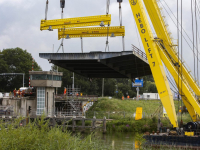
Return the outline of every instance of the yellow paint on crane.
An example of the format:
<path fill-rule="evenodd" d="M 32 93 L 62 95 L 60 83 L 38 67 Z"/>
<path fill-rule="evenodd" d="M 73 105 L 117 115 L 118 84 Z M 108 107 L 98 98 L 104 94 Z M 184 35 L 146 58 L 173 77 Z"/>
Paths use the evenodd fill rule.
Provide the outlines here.
<path fill-rule="evenodd" d="M 185 135 L 188 136 L 194 136 L 194 132 L 185 132 Z"/>
<path fill-rule="evenodd" d="M 178 78 L 182 84 L 176 85 L 179 87 L 177 88 L 182 90 L 182 94 L 187 97 L 187 99 L 189 102 L 189 104 L 187 104 L 185 100 L 186 100 L 184 97 L 183 100 L 186 104 L 186 106 L 191 115 L 191 114 L 191 113 L 195 113 L 196 112 L 192 112 L 190 109 L 194 109 L 197 113 L 199 116 L 200 114 L 200 106 L 194 95 L 185 82 L 187 82 L 183 79 L 181 79 L 181 74 L 179 74 L 176 70 L 174 66 L 167 56 L 161 48 L 162 47 L 157 46 L 159 49 L 159 53 L 163 62 L 168 69 L 171 74 L 174 78 L 175 82 L 178 83 Z M 197 117 L 191 116 L 192 117 L 193 120 Z M 190 103 L 192 106 L 193 107 L 188 107 L 189 105 Z M 192 114 L 193 116 L 194 115 L 196 114 Z"/>
<path fill-rule="evenodd" d="M 139 120 L 142 119 L 142 107 L 137 107 L 136 110 L 135 120 Z"/>
<path fill-rule="evenodd" d="M 123 26 L 113 26 L 109 27 L 100 27 L 84 28 L 75 28 L 59 29 L 58 32 L 58 40 L 62 39 L 60 38 L 65 38 L 68 34 L 69 38 L 70 38 L 87 37 L 102 37 L 111 36 L 111 34 L 114 34 L 114 36 L 125 36 L 125 27 Z"/>
<path fill-rule="evenodd" d="M 83 17 L 67 18 L 62 19 L 46 20 L 41 20 L 40 29 L 41 30 L 48 30 L 51 25 L 52 30 L 53 29 L 57 29 L 66 28 L 75 27 L 92 26 L 99 26 L 102 21 L 103 21 L 105 25 L 110 24 L 111 22 L 111 15 L 109 14 L 107 15 L 90 16 Z"/>
<path fill-rule="evenodd" d="M 182 96 L 182 100 L 188 111 L 194 123 L 195 122 L 197 121 L 197 114 L 194 108 L 190 103 L 187 98 L 188 97 Z M 184 94 L 183 91 L 182 93 Z"/>
<path fill-rule="evenodd" d="M 169 53 L 174 60 L 174 61 L 178 62 L 178 58 L 177 51 L 175 48 L 171 38 L 169 32 L 166 27 L 165 22 L 162 16 L 162 14 L 156 0 L 143 0 L 152 23 L 154 27 L 155 31 L 157 35 L 157 38 L 161 39 L 163 43 L 167 50 L 166 54 L 168 53 L 169 56 Z M 200 88 L 197 83 L 194 79 L 190 73 L 181 61 L 179 63 L 180 67 L 176 66 L 175 67 L 177 71 L 182 72 L 182 74 L 185 79 L 189 85 L 195 93 L 196 95 L 200 96 Z M 186 98 L 189 99 L 189 97 Z"/>
<path fill-rule="evenodd" d="M 165 118 L 169 117 L 167 115 L 167 113 L 164 107 L 163 108 L 163 117 L 167 117 Z"/>
<path fill-rule="evenodd" d="M 152 74 L 154 78 L 157 89 L 163 105 L 165 108 L 169 118 L 174 128 L 178 126 L 177 121 L 173 98 L 170 88 L 164 69 L 159 53 L 155 43 L 154 42 L 154 38 L 148 21 L 143 5 L 142 0 L 129 0 L 130 5 L 136 22 L 139 33 L 147 56 L 152 73 Z"/>

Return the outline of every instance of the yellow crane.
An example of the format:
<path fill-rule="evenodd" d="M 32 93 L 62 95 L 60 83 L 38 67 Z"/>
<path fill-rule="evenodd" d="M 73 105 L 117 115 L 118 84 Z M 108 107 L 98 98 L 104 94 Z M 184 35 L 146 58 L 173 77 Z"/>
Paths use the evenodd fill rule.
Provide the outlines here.
<path fill-rule="evenodd" d="M 165 24 L 159 8 L 156 0 L 140 0 L 129 0 L 129 1 L 139 32 L 150 66 L 154 80 L 163 105 L 174 128 L 178 126 L 177 118 L 175 111 L 174 103 L 171 91 L 169 85 L 163 66 L 162 62 L 163 62 L 173 77 L 181 94 L 182 99 L 193 121 L 197 121 L 197 114 L 200 115 L 200 106 L 198 100 L 200 93 L 200 88 L 190 73 L 181 61 L 179 61 L 178 55 L 170 36 L 165 26 Z M 149 22 L 143 5 L 143 1 L 150 18 L 157 36 L 158 37 L 153 37 Z M 181 84 L 178 84 L 178 79 Z"/>
<path fill-rule="evenodd" d="M 195 80 L 187 69 L 185 65 L 180 60 L 175 47 L 165 25 L 164 20 L 162 16 L 156 0 L 129 0 L 129 1 L 137 26 L 149 63 L 155 82 L 157 89 L 163 105 L 174 128 L 178 126 L 177 118 L 175 110 L 174 102 L 172 94 L 165 71 L 164 72 L 163 62 L 173 77 L 175 81 L 181 95 L 183 102 L 187 108 L 191 117 L 194 122 L 197 121 L 197 115 L 200 115 L 200 107 L 199 102 L 200 92 L 200 88 Z M 124 37 L 125 33 L 124 28 L 120 22 L 120 26 L 114 27 L 110 27 L 111 17 L 108 13 L 106 15 L 92 16 L 71 18 L 47 20 L 45 16 L 45 20 L 41 20 L 40 29 L 52 31 L 54 29 L 58 29 L 58 39 L 64 38 L 66 37 L 70 38 L 83 37 L 91 37 L 110 36 L 113 34 L 116 36 L 120 36 Z M 143 3 L 144 3 L 152 24 L 156 33 L 157 37 L 153 36 Z M 75 27 L 92 26 L 96 26 L 99 25 L 102 27 L 97 27 L 77 28 Z M 61 5 L 63 10 L 64 4 L 64 0 L 62 0 Z M 117 0 L 120 4 L 120 9 L 122 0 Z M 105 24 L 109 25 L 106 27 L 103 25 Z M 48 0 L 47 1 L 48 6 Z"/>

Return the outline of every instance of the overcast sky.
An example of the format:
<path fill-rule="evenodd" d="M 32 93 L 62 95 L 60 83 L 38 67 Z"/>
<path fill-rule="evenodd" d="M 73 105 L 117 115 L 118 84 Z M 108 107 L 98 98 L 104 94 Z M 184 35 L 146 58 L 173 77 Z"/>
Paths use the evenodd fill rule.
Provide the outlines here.
<path fill-rule="evenodd" d="M 53 43 L 54 45 L 54 52 L 56 52 L 59 46 L 61 41 L 58 41 L 57 29 L 52 32 L 46 31 L 40 31 L 40 20 L 45 18 L 45 10 L 46 0 L 0 0 L 0 50 L 8 48 L 12 48 L 19 47 L 28 51 L 42 68 L 45 72 L 46 71 L 50 70 L 51 64 L 50 65 L 46 59 L 39 58 L 39 53 L 53 53 Z M 66 0 L 66 3 L 64 11 L 64 18 L 79 17 L 85 16 L 102 15 L 106 13 L 106 0 Z M 138 34 L 128 0 L 124 0 L 122 4 L 123 25 L 125 26 L 126 35 L 125 36 L 125 50 L 131 50 L 131 44 L 133 44 L 139 48 L 143 50 L 143 46 L 141 44 L 140 37 L 138 40 Z M 168 3 L 166 5 L 163 0 L 160 0 L 170 15 L 168 15 L 164 8 L 163 9 L 164 14 L 167 24 L 169 24 L 169 29 L 172 34 L 172 38 L 173 36 L 175 42 L 177 38 L 177 31 L 176 27 L 170 17 L 174 18 L 170 11 L 172 11 L 176 16 L 176 9 L 177 5 L 175 0 L 164 0 Z M 96 37 L 92 38 L 83 38 L 84 52 L 95 51 L 105 51 L 105 47 L 106 37 L 97 38 Z M 184 0 L 183 7 L 183 26 L 189 36 L 192 38 L 191 21 L 191 17 L 190 0 Z M 61 11 L 60 4 L 59 0 L 49 0 L 48 20 L 53 19 L 57 19 L 61 18 Z M 81 52 L 81 42 L 79 38 L 75 38 L 77 39 L 64 40 L 64 49 L 66 53 L 70 53 Z M 118 4 L 115 0 L 111 0 L 110 9 L 110 13 L 112 17 L 111 26 L 119 26 L 119 11 Z M 110 51 L 122 51 L 122 37 L 116 37 L 114 38 L 109 38 L 109 43 Z M 183 57 L 189 65 L 193 72 L 193 57 L 192 52 L 189 48 L 184 41 L 184 53 Z M 171 10 L 169 10 L 167 6 L 169 6 Z M 61 50 L 58 52 L 62 52 Z"/>

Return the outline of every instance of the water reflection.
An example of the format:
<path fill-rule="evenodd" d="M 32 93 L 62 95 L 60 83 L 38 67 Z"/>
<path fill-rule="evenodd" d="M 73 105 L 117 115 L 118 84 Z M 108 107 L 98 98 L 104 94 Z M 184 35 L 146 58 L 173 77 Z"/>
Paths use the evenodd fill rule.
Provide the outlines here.
<path fill-rule="evenodd" d="M 102 141 L 107 148 L 108 146 L 108 149 L 117 150 L 135 150 L 135 146 L 134 137 L 133 133 L 129 132 L 131 133 L 122 133 L 118 132 L 114 133 L 109 133 L 103 134 L 102 131 L 96 131 L 93 133 L 93 137 L 94 137 L 98 139 L 102 140 Z M 85 132 L 83 133 L 79 132 L 75 132 L 77 133 L 73 133 L 71 134 L 75 136 L 78 135 L 82 138 L 83 138 L 91 134 L 93 132 Z"/>
<path fill-rule="evenodd" d="M 133 133 L 112 133 L 102 134 L 102 132 L 95 132 L 95 136 L 98 137 L 98 138 L 103 140 L 104 144 L 110 147 L 111 146 L 113 150 L 134 150 L 135 148 L 134 138 Z"/>

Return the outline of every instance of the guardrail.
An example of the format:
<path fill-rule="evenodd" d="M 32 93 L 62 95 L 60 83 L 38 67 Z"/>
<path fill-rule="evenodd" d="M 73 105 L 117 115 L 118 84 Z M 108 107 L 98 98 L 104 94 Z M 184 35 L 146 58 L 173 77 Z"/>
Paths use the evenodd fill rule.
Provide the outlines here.
<path fill-rule="evenodd" d="M 70 99 L 77 100 L 86 100 L 93 101 L 91 100 L 96 101 L 98 100 L 98 96 L 96 95 L 82 95 L 84 96 L 77 95 L 79 96 L 75 95 L 71 95 L 57 94 L 59 95 L 55 95 L 55 98 L 58 100 L 72 100 Z"/>
<path fill-rule="evenodd" d="M 137 46 L 132 45 L 132 50 L 137 54 L 146 60 L 148 60 L 146 54 L 147 53 L 145 53 L 136 47 Z"/>

